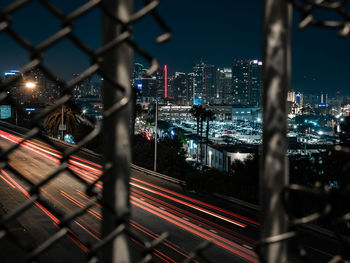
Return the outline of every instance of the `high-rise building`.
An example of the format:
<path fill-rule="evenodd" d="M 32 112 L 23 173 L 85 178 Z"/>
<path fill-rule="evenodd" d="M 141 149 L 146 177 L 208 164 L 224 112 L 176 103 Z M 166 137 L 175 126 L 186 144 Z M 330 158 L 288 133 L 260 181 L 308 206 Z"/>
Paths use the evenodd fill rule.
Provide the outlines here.
<path fill-rule="evenodd" d="M 204 72 L 205 64 L 204 60 L 201 59 L 199 62 L 194 64 L 193 69 L 193 104 L 201 104 L 205 102 L 205 95 L 206 97 L 204 86 Z"/>
<path fill-rule="evenodd" d="M 303 102 L 304 104 L 308 104 L 312 106 L 313 107 L 317 106 L 319 103 L 319 96 L 317 94 L 309 93 L 304 93 L 303 96 Z"/>
<path fill-rule="evenodd" d="M 207 62 L 202 59 L 199 62 L 194 64 L 193 69 L 193 87 L 192 85 L 193 93 L 193 103 L 196 104 L 209 103 L 213 103 L 216 96 L 216 66 L 208 64 Z"/>
<path fill-rule="evenodd" d="M 216 72 L 216 89 L 214 103 L 217 104 L 233 104 L 232 83 L 232 69 L 230 68 L 218 68 Z"/>
<path fill-rule="evenodd" d="M 141 79 L 145 74 L 147 70 L 146 69 L 143 64 L 139 63 L 135 63 L 134 66 L 133 78 L 136 79 Z"/>
<path fill-rule="evenodd" d="M 77 100 L 83 97 L 93 96 L 97 97 L 99 96 L 100 88 L 100 87 L 92 82 L 92 77 L 89 77 L 85 79 L 77 84 L 76 85 L 73 90 L 73 97 L 76 101 Z M 79 74 L 73 74 L 74 79 L 75 78 L 79 76 Z"/>
<path fill-rule="evenodd" d="M 303 94 L 299 92 L 295 92 L 294 90 L 290 90 L 287 94 L 287 106 L 288 114 L 302 114 L 303 100 Z"/>
<path fill-rule="evenodd" d="M 134 66 L 133 77 L 131 80 L 131 84 L 135 89 L 136 87 L 141 95 L 142 93 L 142 87 L 143 89 L 142 82 L 142 78 L 144 78 L 146 74 L 146 70 L 147 71 L 143 64 L 139 63 L 135 63 Z"/>
<path fill-rule="evenodd" d="M 174 76 L 173 77 L 169 79 L 169 85 L 170 97 L 174 98 L 174 103 L 179 104 L 188 104 L 188 96 L 187 91 L 188 93 L 187 77 L 186 73 L 180 72 L 176 72 Z"/>
<path fill-rule="evenodd" d="M 239 105 L 248 105 L 251 107 L 260 107 L 261 85 L 261 74 L 262 62 L 255 60 L 234 60 L 232 67 L 232 83 L 233 103 Z"/>
<path fill-rule="evenodd" d="M 287 101 L 294 103 L 296 102 L 296 94 L 294 90 L 290 90 L 289 92 L 288 90 L 287 97 Z"/>
<path fill-rule="evenodd" d="M 155 97 L 156 95 L 157 84 L 157 80 L 156 76 L 152 76 L 148 77 L 143 77 L 142 80 L 142 84 L 141 82 L 142 88 L 142 97 Z"/>
<path fill-rule="evenodd" d="M 188 73 L 187 76 L 187 83 L 186 96 L 188 104 L 190 105 L 194 104 L 194 89 L 195 77 L 195 73 Z"/>
<path fill-rule="evenodd" d="M 320 95 L 318 105 L 320 107 L 328 107 L 328 95 L 327 93 L 321 92 Z"/>
<path fill-rule="evenodd" d="M 262 63 L 257 60 L 253 60 L 250 64 L 249 77 L 249 90 L 250 92 L 249 105 L 253 107 L 260 107 L 261 101 L 261 86 L 262 88 L 261 79 Z"/>
<path fill-rule="evenodd" d="M 303 94 L 300 92 L 296 92 L 295 96 L 296 98 L 296 102 L 301 108 L 303 105 Z"/>
<path fill-rule="evenodd" d="M 143 103 L 144 102 L 150 102 L 154 100 L 156 98 L 161 101 L 164 99 L 165 94 L 164 83 L 165 83 L 163 70 L 158 70 L 154 75 L 150 76 L 146 76 L 142 77 L 141 82 L 142 83 L 138 84 L 138 88 L 142 90 L 141 95 Z"/>
<path fill-rule="evenodd" d="M 203 85 L 205 101 L 207 103 L 214 103 L 214 101 L 217 95 L 216 88 L 216 66 L 214 65 L 207 65 L 207 64 L 203 66 L 205 67 L 204 68 Z"/>

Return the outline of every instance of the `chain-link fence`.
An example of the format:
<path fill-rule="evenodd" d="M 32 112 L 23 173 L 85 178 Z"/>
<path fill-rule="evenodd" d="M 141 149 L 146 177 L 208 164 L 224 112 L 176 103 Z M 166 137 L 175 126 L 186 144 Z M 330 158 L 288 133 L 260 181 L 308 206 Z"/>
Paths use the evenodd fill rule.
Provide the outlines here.
<path fill-rule="evenodd" d="M 22 241 L 13 235 L 8 225 L 17 218 L 35 206 L 39 207 L 51 217 L 58 230 L 48 239 L 26 252 L 28 262 L 35 262 L 48 250 L 67 237 L 80 246 L 86 253 L 88 262 L 130 262 L 129 238 L 135 240 L 145 248 L 140 262 L 149 262 L 156 247 L 166 239 L 167 234 L 160 235 L 151 244 L 129 229 L 130 206 L 129 197 L 130 159 L 130 134 L 133 92 L 130 83 L 132 72 L 134 51 L 151 63 L 147 74 L 153 74 L 159 67 L 157 61 L 135 42 L 133 36 L 133 24 L 150 14 L 163 32 L 155 41 L 160 44 L 171 38 L 171 31 L 157 12 L 160 0 L 144 0 L 144 7 L 133 13 L 133 0 L 91 0 L 67 15 L 47 0 L 36 1 L 60 21 L 62 29 L 35 46 L 23 36 L 15 31 L 12 26 L 14 13 L 35 0 L 17 0 L 0 10 L 0 33 L 5 34 L 29 52 L 30 61 L 13 76 L 0 81 L 0 100 L 14 107 L 19 115 L 27 116 L 25 110 L 12 95 L 12 88 L 19 79 L 33 69 L 40 69 L 48 79 L 56 83 L 60 87 L 61 95 L 53 104 L 31 118 L 28 130 L 20 140 L 8 147 L 2 149 L 0 156 L 2 170 L 13 174 L 28 186 L 28 191 L 22 188 L 28 199 L 0 219 L 0 239 L 8 238 L 19 247 L 23 247 Z M 286 96 L 291 82 L 291 33 L 292 5 L 301 13 L 300 29 L 312 25 L 337 28 L 340 36 L 347 36 L 350 31 L 349 13 L 345 9 L 348 1 L 314 0 L 295 0 L 285 1 L 265 0 L 263 30 L 263 86 L 264 128 L 261 183 L 262 195 L 261 203 L 263 214 L 262 240 L 257 244 L 257 251 L 262 262 L 287 262 L 288 252 L 287 241 L 297 237 L 297 227 L 327 216 L 338 199 L 329 194 L 328 190 L 321 188 L 311 189 L 296 185 L 288 185 L 288 161 L 286 155 L 288 144 L 286 133 L 287 122 L 286 105 Z M 72 91 L 77 84 L 96 73 L 103 78 L 102 94 L 103 98 L 103 124 L 96 123 L 95 128 L 73 147 L 66 149 L 42 134 L 42 120 L 72 99 Z M 12 165 L 9 156 L 21 146 L 36 137 L 60 153 L 59 165 L 46 177 L 34 182 Z M 67 82 L 60 80 L 56 74 L 43 65 L 44 53 L 63 39 L 68 40 L 76 47 L 90 58 L 90 66 L 75 78 Z M 70 213 L 64 213 L 46 201 L 43 195 L 43 188 L 54 180 L 64 175 L 75 180 L 85 188 L 85 195 L 88 201 L 77 210 Z M 72 155 L 101 134 L 104 139 L 103 173 L 89 181 L 83 179 L 71 165 Z M 98 50 L 93 50 L 77 36 L 74 27 L 75 21 L 95 8 L 102 12 L 102 45 Z M 102 207 L 102 231 L 100 240 L 93 244 L 89 243 L 76 233 L 72 224 L 76 218 L 93 211 L 92 207 Z M 287 212 L 294 192 L 302 193 L 305 197 L 316 196 L 322 203 L 322 210 L 301 218 L 297 218 Z M 343 19 L 339 21 L 322 21 L 316 18 L 313 12 L 319 8 L 334 11 Z M 185 262 L 191 262 L 198 258 L 207 262 L 202 252 L 209 246 L 210 242 L 205 242 L 189 255 Z M 348 259 L 348 243 L 337 233 L 344 246 L 344 254 L 336 256 L 332 262 L 340 262 Z M 345 213 L 339 217 L 330 219 L 336 230 L 338 224 L 350 219 L 349 213 Z M 305 260 L 305 254 L 300 248 L 295 256 L 301 261 Z M 339 147 L 335 149 L 349 153 L 350 149 Z M 102 191 L 97 188 L 102 182 L 104 186 Z M 348 199 L 348 191 L 341 194 Z"/>

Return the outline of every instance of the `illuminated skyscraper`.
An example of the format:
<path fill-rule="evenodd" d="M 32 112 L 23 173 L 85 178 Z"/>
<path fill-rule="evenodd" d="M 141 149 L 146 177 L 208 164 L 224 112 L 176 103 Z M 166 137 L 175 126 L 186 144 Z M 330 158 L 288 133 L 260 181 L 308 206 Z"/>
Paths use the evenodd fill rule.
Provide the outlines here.
<path fill-rule="evenodd" d="M 170 80 L 168 85 L 171 93 L 171 97 L 174 99 L 174 103 L 182 105 L 186 104 L 188 105 L 188 85 L 187 77 L 186 73 L 180 72 L 176 72 L 175 74 Z"/>
<path fill-rule="evenodd" d="M 204 72 L 205 62 L 201 59 L 199 62 L 194 64 L 193 69 L 193 104 L 201 104 L 205 102 L 204 100 L 205 98 L 204 79 Z"/>
<path fill-rule="evenodd" d="M 218 68 L 216 72 L 216 82 L 215 103 L 217 104 L 231 104 L 233 103 L 232 84 L 232 68 Z"/>
<path fill-rule="evenodd" d="M 134 65 L 133 78 L 131 82 L 132 86 L 139 89 L 140 93 L 142 93 L 142 78 L 145 77 L 146 70 L 143 64 L 139 63 L 135 63 Z"/>
<path fill-rule="evenodd" d="M 210 104 L 214 103 L 214 101 L 216 97 L 216 66 L 214 65 L 206 65 L 208 64 L 204 65 L 203 85 L 204 92 L 205 102 Z"/>
<path fill-rule="evenodd" d="M 260 107 L 261 85 L 261 73 L 262 63 L 257 60 L 234 60 L 232 68 L 232 80 L 233 102 L 234 104 L 243 105 L 248 105 L 251 107 Z"/>
<path fill-rule="evenodd" d="M 210 65 L 202 59 L 199 62 L 194 64 L 193 71 L 193 103 L 196 104 L 208 103 L 212 103 L 216 95 L 216 69 L 215 65 Z"/>
<path fill-rule="evenodd" d="M 194 89 L 195 77 L 195 73 L 188 73 L 187 76 L 187 84 L 186 95 L 189 106 L 190 105 L 194 104 Z"/>

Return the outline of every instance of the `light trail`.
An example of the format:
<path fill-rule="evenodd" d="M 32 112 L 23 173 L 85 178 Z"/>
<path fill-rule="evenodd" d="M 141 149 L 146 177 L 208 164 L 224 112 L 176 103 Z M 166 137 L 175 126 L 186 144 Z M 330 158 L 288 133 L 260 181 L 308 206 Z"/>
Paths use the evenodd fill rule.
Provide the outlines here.
<path fill-rule="evenodd" d="M 179 226 L 184 229 L 188 230 L 189 229 L 186 225 L 190 224 L 191 227 L 198 230 L 190 231 L 191 232 L 198 235 L 202 237 L 206 236 L 206 239 L 209 239 L 211 236 L 222 241 L 213 241 L 218 243 L 218 245 L 226 249 L 235 254 L 236 254 L 237 250 L 229 247 L 229 245 L 233 246 L 240 249 L 245 252 L 254 255 L 251 251 L 239 245 L 212 233 L 209 231 L 197 226 L 182 219 L 180 217 L 174 216 L 169 213 L 162 210 L 152 205 L 152 208 L 153 209 L 157 211 L 162 211 L 170 215 L 170 218 L 175 218 L 175 219 L 180 221 L 180 222 L 176 222 L 166 217 L 160 216 L 162 218 L 173 223 L 178 226 Z M 131 203 L 134 205 L 138 206 L 144 210 L 145 210 L 149 212 L 151 211 L 146 207 L 151 205 L 147 204 L 144 201 L 145 206 L 141 206 L 137 204 L 137 201 L 143 202 L 143 201 L 138 200 L 135 202 L 136 198 L 132 196 L 131 199 Z M 73 202 L 77 205 L 81 207 L 82 207 L 82 203 L 76 200 L 70 200 Z M 151 236 L 153 236 L 149 234 L 144 231 L 142 231 L 142 232 Z M 242 256 L 243 254 L 239 253 L 238 255 Z M 182 224 L 181 225 L 181 221 L 184 223 L 186 224 Z M 69 199 L 73 198 L 71 195 Z M 259 262 L 257 261 L 250 261 L 253 262 Z M 152 213 L 157 215 L 157 214 L 152 212 Z M 67 196 L 69 196 L 68 193 Z"/>
<path fill-rule="evenodd" d="M 17 187 L 13 184 L 0 174 L 0 178 L 2 179 L 13 188 L 15 189 Z"/>
<path fill-rule="evenodd" d="M 144 230 L 142 232 L 146 231 L 149 236 L 155 239 L 157 238 L 157 235 L 155 234 L 150 230 L 139 224 L 135 221 L 131 219 L 130 220 L 130 224 L 136 228 L 138 229 L 141 228 Z M 176 248 L 174 244 L 173 244 L 167 240 L 166 240 L 162 243 L 171 249 L 182 255 L 186 257 L 188 257 L 188 254 L 179 250 L 179 248 Z M 82 192 L 78 190 L 77 189 L 77 193 L 87 201 L 91 201 L 90 200 L 89 196 Z M 101 208 L 103 207 L 98 203 L 95 203 L 95 205 Z M 198 262 L 194 260 L 194 262 Z"/>
<path fill-rule="evenodd" d="M 3 170 L 1 170 L 2 174 L 18 188 L 27 198 L 31 198 L 31 195 L 20 185 L 7 173 Z M 44 207 L 39 203 L 36 201 L 33 203 L 39 208 L 48 216 L 57 224 L 61 223 L 60 222 L 60 220 L 56 217 Z"/>
<path fill-rule="evenodd" d="M 61 195 L 63 196 L 81 208 L 83 208 L 85 205 L 73 197 L 62 190 L 60 190 Z M 101 220 L 102 220 L 102 215 L 99 213 L 90 208 L 86 210 L 88 211 L 87 212 Z"/>
<path fill-rule="evenodd" d="M 130 220 L 130 225 L 134 226 L 136 228 L 142 232 L 143 232 L 148 235 L 156 239 L 159 237 L 153 233 L 149 230 L 147 229 L 143 226 L 139 224 L 132 220 Z M 188 257 L 188 253 L 183 252 L 179 249 L 175 247 L 176 246 L 169 241 L 164 239 L 163 244 L 186 258 Z M 199 263 L 198 261 L 194 260 L 193 260 L 194 262 Z"/>
<path fill-rule="evenodd" d="M 161 259 L 165 262 L 170 263 L 170 262 L 157 253 L 153 252 L 151 253 L 153 254 L 160 258 Z M 142 247 L 146 247 L 144 245 L 133 238 L 131 238 L 132 241 Z M 154 251 L 159 251 L 155 249 L 154 249 Z"/>
<path fill-rule="evenodd" d="M 153 205 L 158 206 L 162 206 L 172 213 L 180 217 L 188 217 L 191 221 L 209 229 L 212 229 L 213 227 L 218 230 L 221 234 L 225 235 L 229 235 L 230 238 L 235 241 L 242 244 L 246 244 L 250 246 L 255 243 L 255 241 L 240 234 L 232 230 L 215 223 L 211 221 L 205 219 L 197 215 L 172 205 L 165 202 L 135 189 L 131 192 L 136 191 L 132 195 L 140 199 L 142 198 L 147 199 L 147 201 Z"/>
<path fill-rule="evenodd" d="M 61 190 L 60 191 L 60 192 L 62 195 L 63 196 L 76 205 L 81 208 L 84 207 L 84 204 L 72 196 L 65 192 Z M 139 224 L 132 220 L 130 221 L 134 222 L 129 224 L 131 225 L 140 231 L 153 238 L 155 239 L 158 237 L 154 234 L 141 229 L 145 227 L 143 227 Z M 186 257 L 188 257 L 189 256 L 185 254 L 177 249 L 173 247 L 168 244 L 165 244 L 166 240 L 162 243 L 165 245 L 176 252 Z M 91 209 L 88 210 L 90 210 L 94 213 L 89 213 L 92 215 L 97 218 L 97 219 L 102 220 L 102 215 L 95 211 Z M 155 249 L 156 252 L 164 257 L 168 258 L 171 262 L 177 262 L 167 256 L 161 252 Z M 89 199 L 87 198 L 85 199 L 89 201 Z M 94 203 L 97 205 L 98 205 L 98 203 Z"/>
<path fill-rule="evenodd" d="M 46 214 L 54 223 L 55 227 L 59 228 L 58 227 L 60 220 L 39 203 L 35 201 L 34 204 Z M 71 230 L 69 228 L 68 232 L 72 235 L 76 237 L 74 238 L 68 235 L 68 238 L 73 241 L 76 245 L 86 253 L 90 250 L 82 243 L 78 240 L 79 237 Z M 7 173 L 3 170 L 0 171 L 26 196 L 26 197 L 31 198 L 30 194 L 21 186 Z M 165 262 L 177 262 L 172 259 L 161 252 L 155 249 L 152 253 L 153 254 L 164 261 Z M 99 241 L 101 240 L 99 237 L 94 234 L 84 226 L 75 220 L 74 221 L 75 225 L 76 224 L 86 232 L 94 238 Z M 75 204 L 79 206 L 83 204 L 76 200 L 75 199 Z M 101 218 L 97 216 L 97 212 L 91 214 L 93 215 L 101 220 Z M 139 243 L 135 240 L 132 240 L 136 243 Z M 168 258 L 168 260 L 164 259 L 164 257 Z M 63 205 L 63 207 L 68 208 Z"/>
<path fill-rule="evenodd" d="M 74 159 L 79 160 L 88 164 L 90 164 L 98 168 L 102 169 L 103 167 L 101 165 L 91 162 L 87 160 L 83 159 L 80 158 L 75 156 L 70 156 Z"/>
<path fill-rule="evenodd" d="M 155 194 L 176 202 L 182 204 L 191 208 L 207 214 L 220 219 L 228 222 L 235 225 L 245 228 L 247 225 L 244 224 L 230 219 L 226 217 L 214 213 L 210 211 L 205 209 L 181 200 L 170 196 L 168 196 L 160 192 L 147 188 L 134 183 L 130 183 L 131 185 Z"/>
<path fill-rule="evenodd" d="M 183 219 L 173 215 L 161 209 L 147 203 L 141 200 L 136 199 L 136 198 L 131 196 L 131 200 L 130 202 L 134 205 L 139 207 L 167 221 L 200 237 L 206 240 L 211 240 L 209 239 L 214 238 L 214 243 L 230 252 L 239 256 L 251 262 L 255 263 L 259 262 L 254 252 L 226 239 L 219 236 L 209 231 L 199 227 Z"/>
<path fill-rule="evenodd" d="M 207 203 L 181 194 L 167 189 L 159 186 L 154 185 L 144 181 L 131 177 L 132 180 L 136 181 L 141 183 L 152 187 L 163 191 L 168 193 L 195 203 L 201 204 L 202 205 L 213 209 L 233 216 L 241 219 L 256 225 L 260 225 L 260 223 L 256 221 L 229 211 L 213 205 Z"/>
<path fill-rule="evenodd" d="M 55 227 L 58 227 L 58 225 L 60 222 L 60 220 L 56 217 L 49 211 L 38 202 L 36 201 L 33 203 L 46 214 L 54 223 Z M 0 171 L 19 189 L 27 198 L 31 198 L 30 194 L 20 185 L 8 174 L 3 170 Z M 82 249 L 85 253 L 88 252 L 88 248 L 82 243 L 78 240 L 70 236 L 67 237 L 72 240 L 78 247 Z M 69 233 L 73 235 L 75 234 L 70 230 L 69 229 Z"/>
<path fill-rule="evenodd" d="M 45 190 L 43 189 L 41 189 L 42 192 L 48 196 L 53 200 L 60 205 L 67 211 L 72 214 L 73 210 L 69 208 L 56 198 Z M 82 218 L 79 218 L 79 222 L 80 221 L 87 226 L 94 232 L 99 235 L 100 235 L 100 233 L 97 229 L 87 222 Z"/>

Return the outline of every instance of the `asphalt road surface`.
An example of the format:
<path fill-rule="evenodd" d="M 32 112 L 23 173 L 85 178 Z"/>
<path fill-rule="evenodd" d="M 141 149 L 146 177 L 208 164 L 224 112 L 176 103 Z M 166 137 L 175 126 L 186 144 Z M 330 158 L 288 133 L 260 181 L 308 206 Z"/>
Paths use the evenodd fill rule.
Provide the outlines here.
<path fill-rule="evenodd" d="M 193 194 L 188 193 L 179 186 L 156 179 L 137 171 L 133 171 L 130 182 L 132 214 L 130 224 L 130 230 L 138 236 L 147 241 L 152 241 L 164 232 L 169 234 L 166 240 L 153 251 L 153 258 L 155 262 L 181 262 L 204 241 L 212 240 L 212 245 L 202 253 L 210 260 L 214 262 L 259 262 L 252 247 L 257 237 L 259 225 L 256 218 L 243 210 L 239 209 L 233 209 L 226 204 L 221 204 Z M 34 203 L 30 209 L 8 224 L 8 234 L 0 240 L 0 254 L 1 262 L 25 262 L 25 251 L 29 251 L 41 244 L 58 231 L 57 225 L 64 215 L 71 213 L 84 206 L 90 199 L 85 193 L 85 188 L 82 183 L 67 172 L 63 172 L 41 188 L 41 195 L 49 207 L 53 207 L 56 212 L 52 213 L 38 203 Z M 12 211 L 30 197 L 29 192 L 30 185 L 26 180 L 36 184 L 45 178 L 58 167 L 58 160 L 61 154 L 50 147 L 38 141 L 30 141 L 23 144 L 10 154 L 8 160 L 10 168 L 6 168 L 0 171 L 0 214 L 4 215 Z M 38 258 L 43 262 L 84 262 L 89 245 L 94 244 L 100 240 L 100 226 L 102 217 L 100 204 L 96 204 L 85 213 L 70 224 L 73 234 L 79 236 L 80 243 L 74 238 L 66 236 L 51 247 Z M 76 156 L 70 159 L 69 163 L 70 167 L 79 177 L 88 182 L 94 181 L 101 173 L 101 166 L 89 160 Z M 6 149 L 20 140 L 18 134 L 0 131 L 0 147 Z M 132 261 L 136 262 L 141 257 L 139 252 L 144 248 L 136 239 L 130 239 Z M 16 172 L 21 173 L 27 180 L 20 179 Z M 97 187 L 101 190 L 102 184 L 98 183 Z M 194 262 L 203 262 L 200 258 Z"/>

